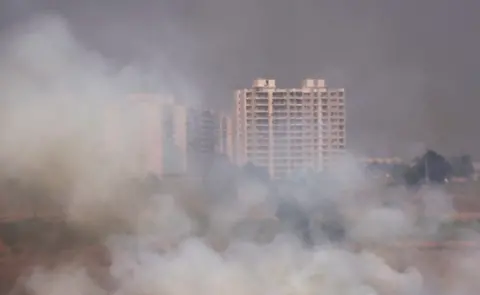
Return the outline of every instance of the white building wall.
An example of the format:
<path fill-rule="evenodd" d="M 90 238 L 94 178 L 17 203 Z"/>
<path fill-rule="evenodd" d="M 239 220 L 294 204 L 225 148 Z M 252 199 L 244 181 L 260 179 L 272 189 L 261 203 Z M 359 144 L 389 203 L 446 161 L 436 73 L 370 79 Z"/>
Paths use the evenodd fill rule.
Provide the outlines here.
<path fill-rule="evenodd" d="M 239 165 L 243 165 L 248 162 L 267 169 L 273 178 L 281 178 L 303 170 L 322 170 L 329 165 L 336 156 L 343 154 L 346 143 L 345 125 L 346 121 L 345 106 L 345 93 L 344 89 L 327 88 L 324 80 L 312 79 L 304 80 L 301 88 L 293 88 L 283 89 L 276 86 L 275 80 L 269 79 L 259 79 L 254 81 L 252 88 L 237 90 L 234 116 L 235 140 L 235 162 Z"/>

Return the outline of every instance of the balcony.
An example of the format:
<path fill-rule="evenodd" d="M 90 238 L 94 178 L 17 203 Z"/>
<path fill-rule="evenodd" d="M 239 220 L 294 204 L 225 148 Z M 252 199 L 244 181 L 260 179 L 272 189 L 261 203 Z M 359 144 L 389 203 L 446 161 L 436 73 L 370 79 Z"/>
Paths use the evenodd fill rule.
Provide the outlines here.
<path fill-rule="evenodd" d="M 255 105 L 268 105 L 268 99 L 256 99 L 255 101 Z"/>
<path fill-rule="evenodd" d="M 282 98 L 283 99 L 275 98 L 277 99 L 273 99 L 272 102 L 273 105 L 285 105 L 287 104 L 287 100 Z"/>
<path fill-rule="evenodd" d="M 285 111 L 287 110 L 287 106 L 282 106 L 274 105 L 273 107 L 273 111 Z"/>

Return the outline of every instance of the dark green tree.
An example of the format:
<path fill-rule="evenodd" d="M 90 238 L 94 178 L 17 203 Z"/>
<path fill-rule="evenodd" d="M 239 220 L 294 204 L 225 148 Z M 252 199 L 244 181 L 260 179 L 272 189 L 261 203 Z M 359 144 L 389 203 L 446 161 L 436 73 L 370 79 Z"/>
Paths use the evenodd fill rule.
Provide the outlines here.
<path fill-rule="evenodd" d="M 410 186 L 419 184 L 423 182 L 436 183 L 443 183 L 452 176 L 452 167 L 450 163 L 443 156 L 436 152 L 432 150 L 428 150 L 424 155 L 414 162 L 414 163 L 405 173 L 405 180 L 406 184 Z"/>

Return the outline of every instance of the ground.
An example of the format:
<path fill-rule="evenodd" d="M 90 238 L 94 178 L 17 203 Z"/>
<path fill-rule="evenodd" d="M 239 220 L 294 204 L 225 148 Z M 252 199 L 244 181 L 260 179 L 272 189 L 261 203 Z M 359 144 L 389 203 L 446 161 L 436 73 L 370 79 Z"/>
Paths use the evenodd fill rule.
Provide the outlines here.
<path fill-rule="evenodd" d="M 70 262 L 76 262 L 84 265 L 91 275 L 107 288 L 111 287 L 112 283 L 108 275 L 109 258 L 107 250 L 92 237 L 87 237 L 70 228 L 60 219 L 50 215 L 40 216 L 32 219 L 32 215 L 25 211 L 21 214 L 14 214 L 4 210 L 3 218 L 0 218 L 0 294 L 4 294 L 13 289 L 12 295 L 24 294 L 24 290 L 15 287 L 15 282 L 30 271 L 33 266 L 53 267 Z M 462 274 L 463 260 L 470 255 L 476 255 L 477 249 L 460 246 L 456 246 L 452 249 L 443 249 L 428 247 L 421 248 L 416 245 L 403 245 L 404 249 L 394 248 L 378 248 L 372 250 L 386 259 L 389 263 L 399 270 L 403 270 L 408 266 L 413 266 L 419 269 L 425 280 L 429 281 L 433 289 L 444 290 L 453 286 L 452 281 L 458 281 L 458 277 Z M 474 212 L 480 212 L 480 183 L 463 183 L 461 184 L 448 184 L 446 188 L 448 192 L 455 195 L 452 202 L 459 213 Z M 464 283 L 462 287 L 476 289 L 475 283 L 480 280 L 470 280 L 468 284 Z"/>

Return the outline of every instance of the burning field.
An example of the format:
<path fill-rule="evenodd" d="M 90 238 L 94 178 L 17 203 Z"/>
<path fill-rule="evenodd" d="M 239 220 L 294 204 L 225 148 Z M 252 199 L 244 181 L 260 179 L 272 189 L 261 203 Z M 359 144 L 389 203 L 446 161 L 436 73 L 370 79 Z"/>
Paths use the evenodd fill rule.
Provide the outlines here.
<path fill-rule="evenodd" d="M 446 224 L 460 224 L 460 230 L 474 230 L 469 226 L 479 221 L 478 214 L 460 214 L 449 217 L 436 216 L 433 220 L 436 228 L 430 232 L 431 223 L 418 218 L 416 222 L 410 224 L 406 212 L 371 204 L 353 217 L 341 212 L 334 218 L 327 214 L 313 217 L 296 215 L 298 208 L 278 210 L 273 216 L 259 214 L 258 203 L 233 220 L 223 219 L 222 223 L 217 222 L 228 208 L 216 209 L 206 206 L 207 202 L 193 201 L 159 195 L 136 216 L 136 228 L 128 227 L 103 229 L 101 232 L 63 218 L 36 217 L 28 219 L 4 220 L 0 225 L 2 243 L 0 266 L 2 292 L 13 294 L 52 294 L 76 291 L 80 294 L 193 294 L 197 292 L 212 292 L 246 294 L 282 293 L 301 294 L 329 293 L 340 294 L 471 294 L 477 287 L 476 270 L 480 245 L 471 231 L 442 240 L 436 236 Z M 153 206 L 160 216 L 148 216 L 147 208 Z M 302 217 L 308 218 L 308 230 L 302 229 Z M 208 222 L 203 221 L 205 215 L 209 215 Z"/>
<path fill-rule="evenodd" d="M 320 177 L 310 184 L 284 184 L 280 187 L 229 171 L 228 165 L 206 175 L 200 185 L 187 178 L 175 181 L 163 180 L 152 186 L 145 178 L 145 153 L 144 114 L 120 102 L 123 95 L 135 89 L 139 70 L 116 69 L 77 42 L 62 19 L 54 16 L 44 16 L 6 35 L 0 53 L 0 92 L 2 107 L 0 111 L 0 200 L 3 219 L 0 223 L 0 285 L 2 294 L 57 295 L 72 294 L 85 295 L 194 295 L 221 294 L 244 295 L 306 295 L 321 294 L 350 295 L 426 295 L 430 294 L 469 295 L 478 291 L 480 256 L 475 244 L 479 234 L 472 224 L 451 227 L 452 215 L 458 211 L 453 197 L 442 188 L 429 188 L 415 192 L 399 188 L 384 188 L 370 182 L 348 157 L 333 170 L 326 181 Z M 451 247 L 451 240 L 467 241 L 472 244 Z M 112 109 L 119 119 L 111 121 Z"/>

